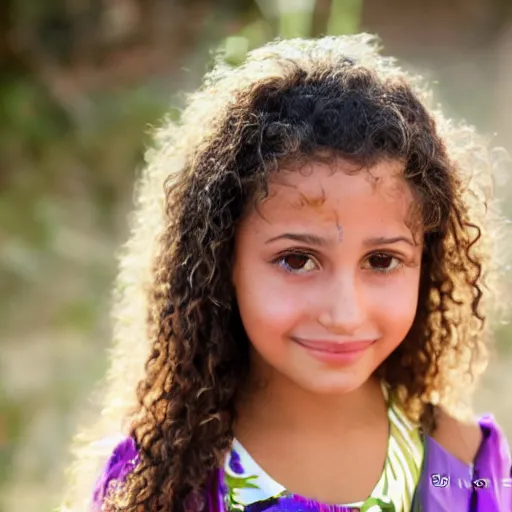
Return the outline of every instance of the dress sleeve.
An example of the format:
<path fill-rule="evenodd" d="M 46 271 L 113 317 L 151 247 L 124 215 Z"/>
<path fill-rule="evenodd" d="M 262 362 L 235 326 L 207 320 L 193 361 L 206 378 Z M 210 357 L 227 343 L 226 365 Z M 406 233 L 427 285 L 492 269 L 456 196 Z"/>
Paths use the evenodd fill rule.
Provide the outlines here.
<path fill-rule="evenodd" d="M 93 494 L 91 512 L 101 512 L 103 502 L 111 484 L 115 482 L 122 482 L 133 469 L 136 465 L 138 461 L 138 455 L 135 440 L 131 437 L 127 437 L 117 444 L 113 451 L 96 483 Z"/>
<path fill-rule="evenodd" d="M 512 511 L 512 466 L 510 446 L 503 432 L 492 415 L 486 415 L 480 418 L 479 422 L 483 435 L 483 440 L 476 458 L 474 468 L 474 477 L 473 510 L 478 511 Z"/>
<path fill-rule="evenodd" d="M 126 437 L 117 444 L 113 451 L 96 483 L 93 494 L 90 512 L 109 512 L 102 510 L 102 505 L 111 485 L 115 484 L 115 482 L 123 482 L 126 477 L 136 466 L 139 460 L 138 453 L 135 441 L 130 437 Z M 224 512 L 223 478 L 221 469 L 213 472 L 209 479 L 206 497 L 207 507 L 205 512 Z"/>
<path fill-rule="evenodd" d="M 510 448 L 506 437 L 492 415 L 485 415 L 478 420 L 482 434 L 482 441 L 473 465 L 465 464 L 450 453 L 430 436 L 425 436 L 425 456 L 422 470 L 415 497 L 413 509 L 416 512 L 512 512 L 512 498 L 511 459 Z"/>

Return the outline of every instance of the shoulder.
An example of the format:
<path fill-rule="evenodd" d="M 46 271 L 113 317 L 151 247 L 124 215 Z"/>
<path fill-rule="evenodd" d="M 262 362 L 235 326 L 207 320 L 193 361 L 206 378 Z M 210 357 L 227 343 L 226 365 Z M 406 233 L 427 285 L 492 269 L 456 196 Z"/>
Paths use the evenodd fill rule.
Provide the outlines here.
<path fill-rule="evenodd" d="M 111 482 L 118 481 L 123 481 L 136 465 L 138 461 L 138 453 L 135 441 L 132 437 L 124 437 L 117 441 L 117 442 L 104 466 L 103 470 L 96 483 L 93 495 L 93 510 L 101 510 L 101 505 L 108 491 Z"/>
<path fill-rule="evenodd" d="M 467 464 L 473 464 L 483 440 L 483 434 L 482 429 L 478 420 L 466 421 L 457 420 L 441 408 L 436 408 L 436 428 L 432 434 L 433 439 L 443 447 L 447 451 L 461 461 Z"/>

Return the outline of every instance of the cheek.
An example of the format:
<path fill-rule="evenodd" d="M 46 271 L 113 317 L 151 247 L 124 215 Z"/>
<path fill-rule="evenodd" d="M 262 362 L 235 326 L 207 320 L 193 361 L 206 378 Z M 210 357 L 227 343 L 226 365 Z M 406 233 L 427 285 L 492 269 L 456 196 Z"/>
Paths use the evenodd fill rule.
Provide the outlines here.
<path fill-rule="evenodd" d="M 386 286 L 379 290 L 374 290 L 370 297 L 372 310 L 382 326 L 387 331 L 388 335 L 403 339 L 411 327 L 415 317 L 417 308 L 419 287 L 419 280 L 417 275 L 411 273 L 403 279 L 397 281 L 391 286 Z"/>
<path fill-rule="evenodd" d="M 239 309 L 243 324 L 249 338 L 255 345 L 275 343 L 277 339 L 287 334 L 302 317 L 305 308 L 304 299 L 300 294 L 294 293 L 293 287 L 283 285 L 281 277 L 272 272 L 244 272 L 242 268 L 236 275 L 236 292 Z"/>

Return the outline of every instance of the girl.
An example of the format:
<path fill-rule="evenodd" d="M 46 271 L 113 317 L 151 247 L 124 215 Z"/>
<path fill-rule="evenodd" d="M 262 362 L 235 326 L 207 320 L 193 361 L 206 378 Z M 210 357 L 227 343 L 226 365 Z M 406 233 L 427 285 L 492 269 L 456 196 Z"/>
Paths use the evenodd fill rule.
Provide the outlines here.
<path fill-rule="evenodd" d="M 108 414 L 115 418 L 126 405 L 121 393 L 137 377 L 136 403 L 126 414 L 126 435 L 115 448 L 95 487 L 92 511 L 231 511 L 500 512 L 512 510 L 511 461 L 505 438 L 490 415 L 474 421 L 466 398 L 486 363 L 487 326 L 484 304 L 490 289 L 492 222 L 490 156 L 469 128 L 452 124 L 429 107 L 429 91 L 387 59 L 379 56 L 371 35 L 277 42 L 252 52 L 243 65 L 233 70 L 218 64 L 191 98 L 180 122 L 162 128 L 140 191 L 139 214 L 121 272 L 119 322 Z M 136 366 L 142 352 L 146 351 L 143 371 Z"/>

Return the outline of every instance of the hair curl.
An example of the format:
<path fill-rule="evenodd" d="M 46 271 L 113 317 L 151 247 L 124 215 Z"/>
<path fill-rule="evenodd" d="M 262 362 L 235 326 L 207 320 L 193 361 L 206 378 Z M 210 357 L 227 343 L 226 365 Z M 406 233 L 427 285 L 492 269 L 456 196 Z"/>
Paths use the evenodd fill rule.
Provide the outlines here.
<path fill-rule="evenodd" d="M 246 210 L 267 195 L 268 176 L 289 160 L 314 160 L 327 153 L 367 168 L 385 158 L 404 163 L 404 175 L 417 196 L 425 234 L 418 310 L 409 335 L 377 371 L 397 394 L 407 414 L 427 430 L 433 429 L 433 403 L 454 411 L 486 364 L 488 332 L 482 301 L 490 265 L 492 231 L 490 227 L 492 186 L 490 153 L 470 127 L 451 123 L 430 105 L 430 93 L 418 77 L 412 77 L 396 66 L 393 60 L 379 55 L 375 38 L 364 34 L 356 36 L 275 42 L 250 53 L 243 65 L 232 69 L 219 62 L 206 77 L 202 88 L 191 96 L 179 123 L 168 122 L 158 133 L 141 186 L 132 240 L 122 261 L 118 307 L 117 347 L 113 353 L 112 386 L 106 398 L 112 418 L 123 412 L 140 452 L 140 463 L 108 506 L 111 511 L 182 511 L 186 502 L 199 509 L 210 472 L 220 464 L 232 441 L 237 399 L 248 374 L 248 342 L 238 313 L 231 278 L 235 229 Z M 126 403 L 115 407 L 128 375 L 140 375 L 135 408 L 126 414 Z M 147 355 L 144 369 L 128 361 L 145 350 Z"/>

